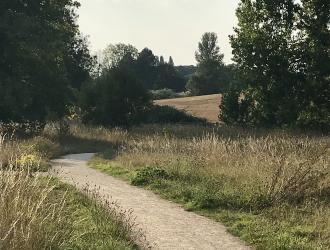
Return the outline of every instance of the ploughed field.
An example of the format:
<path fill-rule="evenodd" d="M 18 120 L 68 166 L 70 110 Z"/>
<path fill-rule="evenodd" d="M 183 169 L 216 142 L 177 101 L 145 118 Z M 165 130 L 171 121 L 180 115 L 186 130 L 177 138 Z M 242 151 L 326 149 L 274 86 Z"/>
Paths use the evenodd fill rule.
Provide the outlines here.
<path fill-rule="evenodd" d="M 157 104 L 163 106 L 171 106 L 176 108 L 180 110 L 183 110 L 192 115 L 197 117 L 204 118 L 211 122 L 218 122 L 219 111 L 219 107 L 221 99 L 221 94 L 216 94 L 214 95 L 210 95 L 190 97 L 172 99 L 158 100 L 154 102 Z"/>

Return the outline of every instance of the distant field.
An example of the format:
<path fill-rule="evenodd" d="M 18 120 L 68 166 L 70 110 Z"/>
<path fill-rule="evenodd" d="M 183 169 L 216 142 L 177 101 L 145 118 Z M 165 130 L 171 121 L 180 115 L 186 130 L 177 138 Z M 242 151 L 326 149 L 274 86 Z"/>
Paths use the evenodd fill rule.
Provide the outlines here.
<path fill-rule="evenodd" d="M 203 96 L 191 97 L 172 99 L 159 100 L 154 103 L 163 106 L 168 105 L 176 108 L 180 110 L 183 110 L 197 117 L 204 118 L 211 122 L 217 122 L 218 120 L 220 100 L 222 99 L 220 93 L 215 95 L 209 95 Z"/>

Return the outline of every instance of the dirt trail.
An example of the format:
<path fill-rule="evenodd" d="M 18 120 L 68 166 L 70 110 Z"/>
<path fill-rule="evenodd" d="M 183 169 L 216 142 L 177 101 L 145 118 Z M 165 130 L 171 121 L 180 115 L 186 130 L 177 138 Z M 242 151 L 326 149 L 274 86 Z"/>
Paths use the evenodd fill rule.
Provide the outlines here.
<path fill-rule="evenodd" d="M 61 180 L 70 184 L 76 185 L 78 189 L 85 188 L 87 183 L 91 187 L 95 187 L 100 188 L 100 195 L 107 197 L 111 196 L 112 201 L 117 201 L 120 206 L 126 210 L 132 209 L 137 223 L 144 231 L 147 239 L 154 247 L 154 249 L 185 250 L 190 250 L 194 249 L 199 250 L 208 250 L 215 249 L 219 250 L 244 249 L 251 249 L 237 238 L 227 233 L 226 228 L 221 224 L 204 217 L 198 215 L 194 213 L 188 212 L 178 205 L 160 198 L 156 195 L 149 191 L 135 187 L 88 167 L 86 163 L 93 155 L 91 154 L 81 154 L 79 155 L 70 155 L 57 160 L 52 161 L 54 169 Z"/>

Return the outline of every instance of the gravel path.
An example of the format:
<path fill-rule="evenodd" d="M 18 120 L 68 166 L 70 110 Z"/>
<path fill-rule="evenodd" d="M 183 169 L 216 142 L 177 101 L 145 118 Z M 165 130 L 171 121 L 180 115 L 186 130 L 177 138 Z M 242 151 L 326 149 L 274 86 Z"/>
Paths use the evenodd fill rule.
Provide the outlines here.
<path fill-rule="evenodd" d="M 117 201 L 120 206 L 125 210 L 132 209 L 137 223 L 145 233 L 147 239 L 154 247 L 154 249 L 183 250 L 193 249 L 200 250 L 209 250 L 216 249 L 220 250 L 243 249 L 250 249 L 243 242 L 229 234 L 224 226 L 207 218 L 198 215 L 194 213 L 188 212 L 178 205 L 162 199 L 148 190 L 141 189 L 130 185 L 98 171 L 87 167 L 86 163 L 94 154 L 80 154 L 78 155 L 69 155 L 60 159 L 52 161 L 53 167 L 58 176 L 61 180 L 70 184 L 76 185 L 78 189 L 82 189 L 87 186 L 100 188 L 100 195 L 106 197 L 110 196 L 112 201 Z"/>

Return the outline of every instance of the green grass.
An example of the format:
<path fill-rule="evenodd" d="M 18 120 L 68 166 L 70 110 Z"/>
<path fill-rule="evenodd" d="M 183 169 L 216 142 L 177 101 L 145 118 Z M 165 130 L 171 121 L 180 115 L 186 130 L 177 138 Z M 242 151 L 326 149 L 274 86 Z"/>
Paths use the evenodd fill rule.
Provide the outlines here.
<path fill-rule="evenodd" d="M 131 217 L 130 213 L 123 211 L 114 203 L 103 202 L 96 192 L 86 191 L 80 192 L 73 187 L 62 183 L 57 179 L 49 177 L 40 177 L 28 174 L 24 171 L 0 171 L 0 186 L 1 190 L 0 195 L 0 249 L 24 249 L 28 250 L 41 249 L 111 249 L 115 250 L 120 249 L 139 249 L 147 245 L 141 232 L 136 227 L 134 221 Z"/>
<path fill-rule="evenodd" d="M 89 193 L 88 195 L 80 192 L 71 186 L 64 184 L 54 180 L 56 187 L 53 194 L 49 199 L 54 199 L 55 202 L 62 197 L 66 191 L 66 204 L 63 211 L 67 224 L 71 225 L 71 234 L 61 249 L 138 249 L 138 247 L 134 241 L 138 235 L 137 235 L 131 230 L 134 224 L 129 217 L 130 215 L 126 214 L 113 204 L 104 204 L 96 202 L 97 194 Z"/>
<path fill-rule="evenodd" d="M 73 126 L 68 135 L 60 138 L 49 129 L 41 136 L 47 140 L 38 138 L 35 149 L 26 152 L 37 155 L 44 155 L 45 160 L 60 154 L 71 153 L 102 152 L 90 162 L 90 166 L 111 175 L 153 191 L 164 198 L 183 204 L 186 209 L 212 218 L 225 224 L 231 233 L 240 237 L 257 249 L 330 249 L 330 174 L 329 153 L 330 137 L 325 135 L 293 133 L 287 131 L 247 130 L 234 128 L 186 125 L 150 125 L 133 128 L 129 130 L 97 128 L 80 126 Z M 15 145 L 11 147 L 1 147 L 5 154 L 0 159 L 9 159 Z M 77 226 L 77 231 L 84 226 Z M 20 163 L 28 160 L 23 158 Z M 83 246 L 83 242 L 76 241 Z M 91 236 L 91 242 L 95 239 Z"/>
<path fill-rule="evenodd" d="M 245 131 L 236 132 L 224 129 L 211 131 L 207 128 L 178 126 L 162 127 L 133 128 L 123 140 L 121 146 L 109 148 L 92 159 L 90 166 L 103 172 L 122 179 L 132 184 L 151 190 L 166 199 L 182 204 L 186 209 L 214 219 L 225 224 L 231 233 L 241 238 L 257 249 L 330 249 L 330 231 L 329 140 L 328 136 L 294 134 L 278 131 L 256 134 Z"/>
<path fill-rule="evenodd" d="M 39 136 L 21 139 L 0 138 L 0 249 L 24 249 L 28 250 L 41 249 L 138 249 L 148 246 L 141 231 L 137 228 L 129 212 L 123 211 L 117 204 L 105 202 L 96 192 L 90 191 L 87 187 L 82 193 L 69 185 L 63 184 L 59 180 L 48 177 L 40 177 L 34 172 L 46 171 L 50 168 L 49 160 L 67 153 L 94 152 L 116 144 L 112 142 L 96 139 L 84 138 L 80 133 L 80 136 L 72 135 L 62 138 L 46 133 Z"/>
<path fill-rule="evenodd" d="M 138 171 L 132 171 L 114 162 L 103 160 L 99 156 L 90 161 L 90 166 L 103 172 L 141 186 L 158 194 L 162 197 L 178 203 L 183 204 L 186 209 L 214 219 L 215 220 L 224 223 L 232 234 L 238 236 L 258 249 L 293 249 L 300 250 L 304 249 L 308 250 L 313 249 L 329 249 L 329 239 L 321 239 L 319 234 L 327 234 L 327 232 L 323 232 L 314 221 L 315 214 L 323 211 L 325 216 L 330 214 L 330 207 L 326 204 L 302 204 L 295 206 L 288 204 L 282 204 L 279 206 L 251 211 L 244 206 L 244 202 L 238 194 L 234 194 L 227 190 L 227 196 L 222 196 L 220 203 L 211 192 L 215 191 L 209 188 L 202 181 L 198 184 L 185 181 L 179 179 L 174 176 L 165 178 L 156 176 L 148 171 L 143 170 L 145 179 L 141 178 Z"/>

